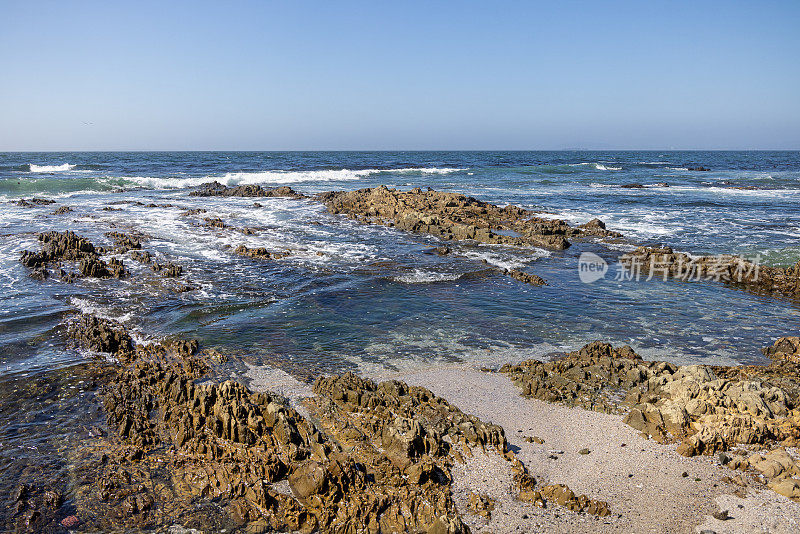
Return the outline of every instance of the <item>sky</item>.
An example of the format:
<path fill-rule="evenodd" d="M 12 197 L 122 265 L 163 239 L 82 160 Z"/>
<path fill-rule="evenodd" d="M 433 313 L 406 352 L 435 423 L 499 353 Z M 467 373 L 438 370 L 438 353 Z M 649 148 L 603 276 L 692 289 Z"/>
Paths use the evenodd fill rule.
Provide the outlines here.
<path fill-rule="evenodd" d="M 122 2 L 0 0 L 0 151 L 57 150 L 265 150 L 696 149 L 800 149 L 800 1 L 696 1 L 422 2 L 338 1 Z"/>

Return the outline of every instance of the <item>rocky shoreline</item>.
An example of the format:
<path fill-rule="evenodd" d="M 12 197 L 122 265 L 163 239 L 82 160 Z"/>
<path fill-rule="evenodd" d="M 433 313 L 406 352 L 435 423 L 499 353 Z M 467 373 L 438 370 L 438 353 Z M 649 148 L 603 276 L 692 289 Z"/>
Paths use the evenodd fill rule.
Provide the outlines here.
<path fill-rule="evenodd" d="M 6 530 L 19 532 L 110 531 L 303 532 L 408 532 L 459 533 L 488 528 L 524 528 L 529 515 L 555 526 L 563 513 L 577 532 L 581 522 L 592 531 L 617 531 L 634 521 L 619 494 L 606 499 L 602 483 L 586 489 L 532 466 L 517 438 L 534 448 L 548 445 L 535 431 L 511 438 L 508 427 L 491 422 L 502 413 L 470 415 L 462 405 L 470 396 L 443 397 L 425 387 L 401 380 L 376 381 L 350 373 L 315 378 L 310 394 L 293 400 L 224 377 L 217 365 L 227 357 L 190 339 L 142 343 L 122 324 L 88 314 L 69 318 L 64 333 L 75 347 L 105 356 L 89 363 L 96 376 L 96 396 L 103 413 L 102 427 L 70 455 L 70 485 L 20 483 L 3 502 L 9 512 L 0 515 Z M 658 443 L 671 464 L 706 457 L 726 471 L 715 486 L 740 496 L 766 489 L 800 504 L 800 337 L 783 337 L 763 351 L 772 362 L 764 366 L 683 366 L 643 359 L 630 348 L 595 342 L 546 362 L 534 360 L 505 365 L 492 375 L 512 381 L 528 399 L 614 416 L 643 438 Z M 575 239 L 621 239 L 596 218 L 578 227 L 514 206 L 500 207 L 462 195 L 419 189 L 403 192 L 381 186 L 357 191 L 321 193 L 315 197 L 332 214 L 442 239 L 563 250 Z M 144 249 L 148 235 L 112 231 L 103 235 L 111 244 L 100 247 L 74 232 L 39 233 L 40 251 L 23 251 L 20 260 L 34 279 L 138 279 L 179 293 L 194 287 L 177 279 L 185 276 L 184 267 Z M 664 277 L 681 278 L 689 262 L 703 278 L 722 271 L 724 280 L 757 291 L 794 296 L 800 291 L 799 268 L 762 268 L 762 278 L 753 276 L 754 265 L 727 255 L 721 266 L 664 248 L 640 248 L 623 258 L 627 264 L 663 262 Z M 193 196 L 310 199 L 290 188 L 228 187 L 215 182 L 196 191 Z M 278 261 L 295 252 L 239 245 L 230 252 L 249 260 Z M 536 287 L 548 284 L 542 277 L 516 269 L 502 269 L 503 274 Z M 234 229 L 248 235 L 252 230 L 228 226 L 220 217 L 203 217 L 203 224 L 219 231 Z M 504 485 L 474 479 L 476 466 L 488 466 L 487 478 L 503 475 Z M 546 459 L 567 464 L 565 450 L 550 449 Z M 594 450 L 582 446 L 569 461 L 577 465 Z M 449 246 L 433 248 L 433 254 L 451 254 Z M 204 208 L 185 211 L 186 216 L 203 215 Z M 516 520 L 497 519 L 514 509 Z M 682 519 L 699 525 L 701 516 Z"/>
<path fill-rule="evenodd" d="M 570 246 L 569 238 L 601 237 L 608 238 L 620 238 L 621 234 L 607 230 L 601 220 L 595 219 L 579 227 L 572 227 L 562 220 L 538 217 L 536 213 L 516 206 L 500 207 L 465 195 L 415 188 L 405 192 L 381 186 L 353 191 L 331 191 L 316 196 L 332 214 L 342 214 L 361 222 L 380 224 L 416 233 L 430 234 L 446 240 L 472 240 L 482 243 L 542 247 L 562 251 Z"/>
<path fill-rule="evenodd" d="M 613 513 L 614 504 L 578 494 L 558 481 L 545 482 L 517 456 L 502 427 L 467 414 L 428 389 L 396 380 L 378 382 L 349 373 L 316 378 L 311 395 L 292 402 L 270 391 L 255 392 L 240 382 L 216 380 L 213 366 L 223 358 L 190 340 L 138 344 L 120 323 L 85 315 L 70 319 L 66 335 L 84 349 L 113 355 L 117 362 L 98 390 L 108 427 L 73 453 L 75 485 L 70 491 L 19 486 L 11 499 L 14 511 L 7 528 L 17 531 L 52 531 L 74 523 L 81 531 L 137 530 L 160 531 L 176 523 L 205 531 L 339 531 L 459 533 L 471 531 L 463 514 L 473 514 L 489 524 L 501 495 L 471 490 L 466 506 L 454 502 L 454 472 L 477 455 L 509 474 L 515 506 L 565 510 L 603 518 Z M 499 369 L 529 397 L 598 412 L 624 414 L 623 422 L 658 443 L 680 442 L 676 453 L 686 456 L 715 454 L 731 474 L 722 478 L 737 492 L 767 487 L 800 503 L 800 421 L 798 377 L 800 338 L 782 338 L 764 351 L 773 361 L 769 366 L 715 367 L 644 361 L 628 347 L 615 348 L 599 341 L 548 362 L 531 360 Z M 533 435 L 527 442 L 544 444 L 544 440 Z"/>
<path fill-rule="evenodd" d="M 137 344 L 120 323 L 85 315 L 72 319 L 66 334 L 82 348 L 112 354 L 119 363 L 98 392 L 106 415 L 107 431 L 75 452 L 75 475 L 78 483 L 68 496 L 51 488 L 52 498 L 42 501 L 33 488 L 20 486 L 13 497 L 15 512 L 11 525 L 15 531 L 46 530 L 73 523 L 88 532 L 123 529 L 160 530 L 178 521 L 186 527 L 212 531 L 246 528 L 247 532 L 276 530 L 338 532 L 344 528 L 375 532 L 468 532 L 451 497 L 452 466 L 479 451 L 498 455 L 513 470 L 518 499 L 539 507 L 554 505 L 578 512 L 604 516 L 610 513 L 607 503 L 576 494 L 563 484 L 541 485 L 509 448 L 502 428 L 466 414 L 428 390 L 396 381 L 376 382 L 350 374 L 318 378 L 312 387 L 315 396 L 305 399 L 299 412 L 278 395 L 254 392 L 234 381 L 208 382 L 214 356 L 191 341 Z M 68 498 L 71 512 L 66 518 L 60 508 Z"/>

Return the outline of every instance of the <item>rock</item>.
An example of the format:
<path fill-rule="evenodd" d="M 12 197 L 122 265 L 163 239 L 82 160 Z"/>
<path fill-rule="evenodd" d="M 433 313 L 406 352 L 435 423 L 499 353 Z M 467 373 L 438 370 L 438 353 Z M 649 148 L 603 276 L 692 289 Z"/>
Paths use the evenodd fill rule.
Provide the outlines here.
<path fill-rule="evenodd" d="M 228 187 L 215 181 L 201 186 L 198 190 L 191 192 L 189 196 L 209 197 L 213 196 L 228 197 L 261 197 L 265 198 L 274 197 L 283 197 L 297 199 L 305 198 L 305 196 L 286 186 L 277 187 L 272 189 L 265 189 L 258 185 L 251 184 Z"/>
<path fill-rule="evenodd" d="M 578 451 L 578 453 L 582 455 L 586 455 L 590 454 L 591 451 L 587 448 L 583 448 Z"/>
<path fill-rule="evenodd" d="M 491 513 L 495 508 L 496 501 L 487 495 L 470 492 L 468 496 L 468 500 L 467 509 L 472 513 L 480 516 L 488 520 L 491 519 Z"/>
<path fill-rule="evenodd" d="M 165 263 L 161 264 L 157 262 L 153 262 L 151 266 L 152 270 L 160 274 L 165 277 L 169 278 L 173 278 L 181 276 L 183 269 L 180 265 L 170 262 Z"/>
<path fill-rule="evenodd" d="M 380 186 L 375 188 L 346 192 L 327 192 L 316 196 L 332 214 L 342 214 L 359 221 L 369 223 L 373 222 L 416 233 L 430 234 L 446 240 L 471 240 L 486 243 L 526 246 L 539 246 L 560 250 L 570 246 L 567 238 L 592 236 L 609 237 L 620 237 L 618 233 L 608 231 L 595 224 L 589 227 L 573 228 L 563 221 L 537 217 L 534 213 L 515 206 L 501 207 L 458 194 L 433 191 L 423 191 L 418 188 L 405 192 Z"/>
<path fill-rule="evenodd" d="M 71 212 L 74 210 L 68 206 L 62 206 L 58 208 L 51 214 L 55 215 L 59 215 Z"/>
<path fill-rule="evenodd" d="M 55 204 L 55 201 L 48 199 L 36 198 L 34 197 L 29 200 L 21 199 L 15 202 L 18 206 L 25 207 L 33 207 L 49 205 Z"/>
<path fill-rule="evenodd" d="M 505 365 L 501 368 L 522 390 L 523 395 L 609 413 L 625 413 L 623 422 L 661 442 L 680 441 L 676 452 L 686 456 L 719 454 L 719 461 L 733 469 L 746 468 L 752 469 L 774 483 L 789 476 L 800 475 L 800 464 L 784 447 L 800 444 L 800 407 L 798 403 L 798 353 L 800 338 L 782 338 L 764 352 L 774 360 L 767 366 L 732 367 L 692 365 L 679 367 L 665 362 L 644 361 L 628 347 L 615 348 L 608 344 L 597 342 L 585 346 L 581 350 L 547 362 L 532 360 L 516 365 Z M 746 459 L 738 455 L 731 456 L 722 452 L 736 444 L 760 444 L 773 447 L 765 454 L 755 454 Z"/>
<path fill-rule="evenodd" d="M 204 218 L 205 226 L 215 228 L 219 228 L 221 229 L 226 227 L 224 221 L 218 217 L 213 218 Z"/>
<path fill-rule="evenodd" d="M 151 264 L 153 260 L 151 255 L 149 251 L 145 251 L 133 250 L 130 255 L 133 260 L 145 264 Z"/>
<path fill-rule="evenodd" d="M 634 189 L 640 189 L 645 187 L 641 184 L 637 183 L 630 183 L 628 184 L 624 184 L 620 186 L 621 188 Z"/>
<path fill-rule="evenodd" d="M 547 285 L 547 282 L 542 278 L 536 275 L 527 273 L 514 269 L 505 269 L 504 274 L 522 282 L 532 285 L 537 286 Z"/>
<path fill-rule="evenodd" d="M 108 278 L 121 278 L 125 276 L 126 272 L 122 261 L 113 258 L 107 263 L 99 258 L 98 251 L 92 243 L 70 231 L 68 232 L 49 232 L 39 234 L 39 241 L 43 244 L 40 252 L 23 251 L 20 261 L 26 266 L 34 269 L 34 276 L 40 279 L 44 277 L 42 269 L 48 265 L 65 261 L 78 261 L 80 274 L 87 277 Z"/>
<path fill-rule="evenodd" d="M 192 216 L 201 214 L 207 212 L 207 210 L 202 208 L 192 208 L 194 209 L 189 209 L 185 211 L 180 215 L 184 216 Z"/>
<path fill-rule="evenodd" d="M 131 337 L 120 323 L 84 314 L 73 320 L 68 325 L 67 333 L 69 337 L 76 341 L 83 348 L 97 352 L 114 353 L 133 351 L 133 342 Z"/>
<path fill-rule="evenodd" d="M 800 479 L 796 478 L 783 478 L 785 479 L 780 479 L 769 482 L 768 485 L 772 490 L 779 494 L 794 500 L 800 502 Z"/>
<path fill-rule="evenodd" d="M 595 218 L 579 226 L 584 229 L 601 230 L 605 230 L 606 226 L 604 222 L 597 218 Z"/>
<path fill-rule="evenodd" d="M 689 171 L 696 171 L 707 172 L 711 170 L 711 169 L 701 166 L 688 166 L 685 168 Z"/>
<path fill-rule="evenodd" d="M 261 247 L 255 248 L 249 248 L 244 245 L 238 245 L 234 251 L 237 254 L 243 256 L 257 259 L 268 260 L 280 259 L 291 255 L 291 251 L 285 251 L 281 252 L 269 251 L 265 248 Z"/>

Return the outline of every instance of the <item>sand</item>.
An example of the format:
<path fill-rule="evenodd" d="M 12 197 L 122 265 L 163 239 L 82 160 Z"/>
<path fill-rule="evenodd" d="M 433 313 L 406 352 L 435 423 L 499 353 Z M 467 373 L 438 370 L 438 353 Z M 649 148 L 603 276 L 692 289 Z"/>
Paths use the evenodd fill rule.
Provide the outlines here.
<path fill-rule="evenodd" d="M 484 372 L 467 365 L 445 367 L 375 378 L 394 378 L 426 387 L 466 412 L 503 427 L 512 448 L 540 483 L 565 483 L 574 491 L 609 503 L 613 515 L 603 518 L 574 513 L 556 505 L 542 509 L 513 499 L 510 468 L 499 455 L 478 453 L 454 470 L 454 499 L 474 532 L 539 532 L 688 533 L 706 529 L 719 533 L 795 533 L 800 531 L 800 505 L 769 490 L 761 491 L 750 489 L 745 499 L 731 495 L 740 487 L 723 482 L 723 476 L 735 474 L 712 457 L 685 458 L 675 452 L 675 445 L 662 445 L 641 437 L 637 431 L 623 423 L 621 416 L 604 414 L 521 397 L 518 390 L 505 375 Z M 297 397 L 307 395 L 308 387 L 271 368 L 251 368 L 247 374 L 254 389 L 277 389 L 296 403 Z M 472 491 L 488 495 L 498 501 L 490 521 L 466 512 L 467 495 Z M 724 521 L 714 520 L 710 514 L 727 509 L 731 518 Z M 543 438 L 543 444 L 525 442 L 525 436 Z M 590 454 L 578 454 L 585 447 Z"/>

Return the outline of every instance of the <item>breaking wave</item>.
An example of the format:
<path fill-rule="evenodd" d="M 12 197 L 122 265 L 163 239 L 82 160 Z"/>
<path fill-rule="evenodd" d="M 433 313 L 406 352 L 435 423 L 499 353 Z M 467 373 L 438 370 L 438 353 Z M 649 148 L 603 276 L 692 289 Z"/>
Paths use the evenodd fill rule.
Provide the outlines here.
<path fill-rule="evenodd" d="M 255 184 L 284 184 L 306 182 L 350 181 L 377 174 L 446 174 L 466 170 L 458 168 L 446 168 L 422 167 L 420 168 L 383 169 L 373 169 L 351 170 L 347 169 L 302 171 L 285 171 L 229 172 L 222 176 L 211 176 L 192 178 L 129 177 L 128 180 L 140 186 L 157 189 L 194 187 L 216 181 L 228 186 Z"/>
<path fill-rule="evenodd" d="M 29 164 L 28 167 L 29 172 L 36 173 L 59 172 L 63 172 L 73 170 L 77 165 L 67 163 L 60 165 L 41 165 Z"/>

